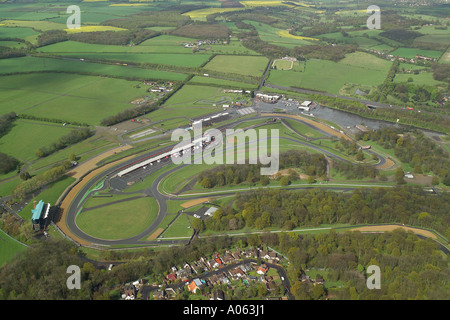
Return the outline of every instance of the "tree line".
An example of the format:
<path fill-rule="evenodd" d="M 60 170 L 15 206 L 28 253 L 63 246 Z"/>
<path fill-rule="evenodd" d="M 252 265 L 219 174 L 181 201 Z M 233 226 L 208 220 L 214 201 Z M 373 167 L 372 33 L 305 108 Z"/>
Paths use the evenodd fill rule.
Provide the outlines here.
<path fill-rule="evenodd" d="M 387 149 L 393 149 L 395 154 L 403 163 L 407 163 L 413 168 L 413 172 L 420 174 L 423 173 L 431 172 L 440 178 L 445 185 L 450 185 L 450 160 L 446 151 L 431 139 L 426 136 L 422 131 L 416 130 L 407 130 L 398 128 L 386 127 L 378 130 L 370 130 L 366 133 L 358 133 L 356 137 L 365 141 L 370 140 L 375 141 Z"/>
<path fill-rule="evenodd" d="M 138 30 L 114 31 L 102 31 L 84 32 L 69 34 L 63 30 L 52 30 L 46 31 L 40 34 L 37 40 L 38 47 L 40 47 L 69 40 L 93 44 L 116 45 L 127 45 L 131 44 L 136 45 L 144 41 L 160 34 L 159 32 L 143 29 Z"/>
<path fill-rule="evenodd" d="M 33 192 L 38 190 L 48 184 L 55 181 L 64 175 L 67 170 L 72 166 L 70 161 L 66 160 L 61 164 L 57 165 L 41 174 L 30 177 L 27 180 L 23 181 L 12 190 L 11 194 L 13 201 L 18 202 L 24 200 L 27 195 Z"/>
<path fill-rule="evenodd" d="M 264 186 L 269 185 L 272 180 L 266 175 L 260 175 L 262 165 L 259 163 L 257 164 L 247 164 L 221 165 L 210 170 L 206 170 L 200 173 L 197 177 L 197 182 L 204 188 L 211 188 L 225 186 L 244 184 L 254 184 L 259 183 Z M 296 168 L 310 176 L 319 177 L 326 176 L 327 168 L 327 161 L 322 154 L 317 154 L 302 150 L 292 150 L 288 152 L 280 154 L 279 165 L 280 170 L 292 168 Z M 288 182 L 283 184 L 286 185 L 292 181 L 301 179 L 294 169 L 287 178 Z M 273 176 L 276 179 L 282 179 L 282 174 Z"/>
<path fill-rule="evenodd" d="M 72 130 L 67 134 L 61 137 L 55 142 L 47 146 L 41 147 L 35 152 L 36 156 L 40 158 L 45 157 L 57 151 L 84 140 L 92 136 L 94 132 L 88 128 L 82 128 L 80 129 L 76 129 Z"/>
<path fill-rule="evenodd" d="M 334 224 L 338 223 L 353 224 L 400 223 L 432 228 L 448 236 L 450 235 L 450 219 L 448 215 L 450 208 L 450 195 L 445 193 L 438 198 L 424 191 L 420 187 L 406 186 L 398 186 L 391 188 L 374 188 L 368 189 L 362 188 L 346 193 L 341 193 L 318 188 L 309 190 L 301 190 L 259 189 L 254 191 L 236 194 L 234 206 L 226 206 L 218 209 L 212 217 L 204 220 L 196 219 L 194 227 L 205 232 L 209 230 L 214 231 L 237 230 L 244 228 L 262 230 L 268 227 L 274 227 L 287 230 L 302 226 L 317 226 L 323 224 Z"/>
<path fill-rule="evenodd" d="M 4 174 L 16 169 L 20 163 L 17 159 L 13 157 L 2 152 L 0 155 L 0 174 Z M 17 119 L 17 115 L 13 112 L 5 114 L 0 116 L 0 137 L 1 137 L 9 132 L 13 125 L 13 122 Z"/>

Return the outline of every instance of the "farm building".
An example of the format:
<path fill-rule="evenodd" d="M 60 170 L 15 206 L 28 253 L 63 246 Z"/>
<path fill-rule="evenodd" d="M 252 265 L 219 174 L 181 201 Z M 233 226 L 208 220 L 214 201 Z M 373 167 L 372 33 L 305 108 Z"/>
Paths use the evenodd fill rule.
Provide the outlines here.
<path fill-rule="evenodd" d="M 278 102 L 278 100 L 282 97 L 279 95 L 271 95 L 259 93 L 257 93 L 256 96 L 256 98 L 260 99 L 262 101 L 268 103 L 274 103 Z"/>
<path fill-rule="evenodd" d="M 312 103 L 311 101 L 304 101 L 300 106 L 299 104 L 298 108 L 305 111 L 310 111 L 310 110 Z"/>
<path fill-rule="evenodd" d="M 363 132 L 368 132 L 369 130 L 368 128 L 362 125 L 359 124 L 355 126 L 357 129 Z"/>
<path fill-rule="evenodd" d="M 41 229 L 41 226 L 45 221 L 48 216 L 50 207 L 50 203 L 45 204 L 42 199 L 39 202 L 32 211 L 32 218 L 33 228 L 37 231 Z"/>

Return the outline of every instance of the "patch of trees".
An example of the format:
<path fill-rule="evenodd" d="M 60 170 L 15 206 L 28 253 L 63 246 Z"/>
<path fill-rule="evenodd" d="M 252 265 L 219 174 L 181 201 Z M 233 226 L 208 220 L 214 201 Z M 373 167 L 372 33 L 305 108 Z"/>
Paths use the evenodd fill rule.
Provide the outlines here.
<path fill-rule="evenodd" d="M 11 129 L 13 121 L 17 118 L 17 117 L 16 113 L 12 112 L 10 113 L 4 114 L 0 116 L 0 137 L 4 135 Z"/>
<path fill-rule="evenodd" d="M 240 36 L 243 45 L 247 48 L 269 57 L 274 58 L 284 56 L 293 56 L 300 60 L 305 60 L 305 58 L 314 59 L 322 59 L 334 61 L 336 62 L 344 58 L 347 53 L 351 53 L 356 51 L 357 47 L 356 45 L 334 45 L 336 46 L 322 44 L 312 45 L 306 45 L 299 47 L 295 47 L 291 49 L 271 44 L 260 39 L 257 32 L 254 29 L 249 32 L 241 33 Z"/>
<path fill-rule="evenodd" d="M 333 160 L 333 168 L 338 172 L 344 175 L 346 179 L 359 179 L 368 178 L 375 179 L 378 174 L 378 170 L 372 166 L 368 165 L 348 163 L 348 162 Z"/>
<path fill-rule="evenodd" d="M 69 39 L 69 37 L 66 31 L 62 30 L 50 30 L 43 32 L 39 35 L 37 39 L 37 43 L 38 47 L 40 47 L 52 44 L 59 42 L 65 41 Z"/>
<path fill-rule="evenodd" d="M 442 92 L 435 86 L 425 85 L 417 85 L 410 82 L 404 83 L 393 83 L 391 94 L 406 104 L 407 106 L 414 107 L 414 103 L 419 103 L 423 104 L 429 101 L 437 103 L 444 101 L 444 96 Z"/>
<path fill-rule="evenodd" d="M 109 300 L 119 298 L 114 287 L 146 277 L 150 283 L 163 283 L 166 275 L 171 266 L 181 265 L 229 249 L 263 246 L 270 246 L 288 257 L 290 262 L 286 270 L 291 284 L 291 292 L 297 300 L 325 299 L 329 293 L 325 286 L 318 284 L 314 286 L 308 281 L 302 282 L 301 278 L 307 269 L 323 269 L 314 279 L 323 276 L 328 282 L 341 281 L 344 287 L 333 289 L 333 299 L 372 299 L 431 299 L 435 300 L 448 299 L 448 293 L 444 286 L 448 277 L 448 265 L 435 242 L 429 239 L 421 239 L 412 233 L 398 230 L 381 234 L 363 234 L 359 232 L 350 232 L 336 233 L 333 229 L 325 234 L 266 233 L 244 237 L 209 237 L 205 239 L 197 239 L 188 246 L 173 247 L 168 250 L 106 250 L 99 253 L 107 261 L 124 261 L 109 271 L 95 267 L 93 263 L 87 261 L 79 250 L 70 242 L 54 238 L 34 244 L 17 257 L 0 268 L 0 299 L 5 300 L 21 299 L 32 300 L 80 299 L 85 300 Z M 380 266 L 382 277 L 382 286 L 380 290 L 369 290 L 366 285 L 366 267 L 373 264 Z M 66 283 L 69 276 L 66 272 L 69 265 L 81 266 L 81 290 L 68 290 Z M 253 297 L 263 297 L 266 291 L 249 287 L 249 292 L 225 288 L 227 296 L 238 299 L 245 299 Z M 190 296 L 183 290 L 174 298 L 184 300 Z"/>
<path fill-rule="evenodd" d="M 302 226 L 316 226 L 322 224 L 347 223 L 351 224 L 376 223 L 401 223 L 432 228 L 444 234 L 448 231 L 450 219 L 448 215 L 450 195 L 444 194 L 439 197 L 425 192 L 420 187 L 402 186 L 403 187 L 385 188 L 358 189 L 346 194 L 317 188 L 313 190 L 289 190 L 261 189 L 250 192 L 237 194 L 235 204 L 236 210 L 231 207 L 219 208 L 210 219 L 203 220 L 206 229 L 215 230 L 231 230 L 233 226 L 262 229 L 269 227 L 275 227 L 288 230 Z M 428 212 L 428 219 L 420 219 L 421 212 Z"/>
<path fill-rule="evenodd" d="M 180 27 L 170 32 L 170 34 L 183 37 L 189 37 L 199 39 L 228 39 L 231 32 L 229 28 L 224 25 L 218 24 L 207 24 L 198 23 L 194 24 L 187 24 Z"/>
<path fill-rule="evenodd" d="M 85 126 L 85 127 L 89 126 L 88 124 L 75 121 L 69 121 L 61 119 L 50 118 L 32 115 L 26 114 L 19 114 L 17 117 L 21 119 L 27 119 L 40 121 L 47 122 L 62 124 L 70 124 L 76 126 Z"/>
<path fill-rule="evenodd" d="M 421 299 L 439 300 L 449 296 L 444 287 L 449 269 L 446 263 L 446 259 L 439 250 L 438 245 L 429 239 L 421 239 L 412 233 L 398 229 L 393 231 L 380 234 L 363 234 L 359 232 L 352 232 L 336 233 L 333 229 L 326 234 L 304 235 L 297 235 L 281 233 L 261 236 L 261 241 L 267 241 L 269 245 L 286 254 L 290 262 L 287 272 L 291 282 L 291 292 L 297 300 L 309 300 L 324 299 L 328 295 L 333 295 L 333 299 L 356 300 Z M 329 291 L 324 285 L 313 284 L 309 281 L 303 281 L 306 269 L 320 269 L 314 279 L 323 277 L 328 282 L 340 281 L 344 286 Z M 380 267 L 381 277 L 381 288 L 376 290 L 369 290 L 366 284 L 368 276 L 367 269 L 368 265 L 376 265 Z"/>
<path fill-rule="evenodd" d="M 5 174 L 11 171 L 15 170 L 20 163 L 17 159 L 4 153 L 0 152 L 0 174 Z"/>
<path fill-rule="evenodd" d="M 260 174 L 261 164 L 237 164 L 233 165 L 222 165 L 210 170 L 203 171 L 197 176 L 197 180 L 203 188 L 210 188 L 233 185 L 238 185 L 243 183 L 248 184 L 260 183 L 264 186 L 270 184 L 270 180 L 268 176 Z M 322 176 L 326 175 L 327 169 L 327 162 L 325 158 L 322 154 L 315 154 L 302 150 L 294 150 L 280 155 L 279 164 L 280 169 L 298 168 L 310 176 Z M 292 171 L 289 177 L 284 177 L 289 180 L 283 185 L 287 185 L 291 181 L 300 179 L 295 171 Z M 277 175 L 278 178 L 283 179 L 281 175 Z"/>
<path fill-rule="evenodd" d="M 401 43 L 408 46 L 412 45 L 413 42 L 415 38 L 416 38 L 423 35 L 418 32 L 401 29 L 398 29 L 394 30 L 389 30 L 381 32 L 379 35 L 384 37 Z"/>
<path fill-rule="evenodd" d="M 281 57 L 290 55 L 290 49 L 283 47 L 274 45 L 260 39 L 256 30 L 246 33 L 241 33 L 240 38 L 244 47 L 251 50 L 255 51 L 263 55 L 268 57 L 273 58 Z"/>
<path fill-rule="evenodd" d="M 20 162 L 15 158 L 4 153 L 0 153 L 0 174 L 4 174 L 16 169 Z M 8 133 L 9 129 L 10 130 L 15 119 L 17 119 L 17 115 L 13 112 L 4 114 L 0 117 L 0 137 Z"/>
<path fill-rule="evenodd" d="M 113 19 L 107 20 L 102 22 L 101 25 L 113 26 L 130 30 L 136 30 L 149 27 L 178 27 L 187 23 L 190 21 L 190 17 L 181 14 L 181 11 L 163 11 L 165 10 L 156 12 L 150 11 L 142 12 L 132 15 L 127 18 L 121 19 Z"/>
<path fill-rule="evenodd" d="M 449 64 L 445 64 L 433 63 L 431 66 L 433 73 L 433 77 L 435 80 L 442 81 L 450 83 L 450 66 Z"/>
<path fill-rule="evenodd" d="M 309 37 L 311 37 L 323 34 L 330 33 L 339 32 L 340 30 L 336 25 L 332 24 L 318 24 L 320 25 L 315 25 L 310 28 L 307 29 L 301 28 L 302 34 L 302 36 Z M 294 35 L 296 35 L 295 32 Z"/>
<path fill-rule="evenodd" d="M 13 48 L 4 46 L 0 46 L 0 59 L 4 59 L 17 57 L 21 57 L 26 56 L 26 54 L 24 50 L 20 48 Z"/>
<path fill-rule="evenodd" d="M 383 11 L 382 16 L 383 30 L 394 31 L 389 34 L 396 38 L 392 40 L 400 41 L 399 40 L 395 40 L 403 35 L 403 31 L 407 31 L 410 27 L 415 26 L 420 26 L 434 22 L 410 17 L 397 14 L 395 11 L 391 11 L 387 10 L 388 11 Z M 404 35 L 407 36 L 407 33 Z"/>
<path fill-rule="evenodd" d="M 150 30 L 142 29 L 135 31 L 106 31 L 86 32 L 74 33 L 69 35 L 68 38 L 70 40 L 88 43 L 98 44 L 113 45 L 127 45 L 132 44 L 136 45 L 146 40 L 156 36 L 161 33 Z"/>
<path fill-rule="evenodd" d="M 450 160 L 446 151 L 442 149 L 439 145 L 425 135 L 422 131 L 416 130 L 409 132 L 405 130 L 393 128 L 383 128 L 376 131 L 371 130 L 364 134 L 358 134 L 357 138 L 375 141 L 382 145 L 385 149 L 393 149 L 395 154 L 401 161 L 410 165 L 415 173 L 421 173 L 432 172 L 450 186 Z"/>
<path fill-rule="evenodd" d="M 127 120 L 140 116 L 147 114 L 158 109 L 158 105 L 149 103 L 144 103 L 144 104 L 138 107 L 128 109 L 118 113 L 118 114 L 105 118 L 99 123 L 103 126 L 110 126 L 121 122 Z"/>
<path fill-rule="evenodd" d="M 292 51 L 292 56 L 301 57 L 305 57 L 311 59 L 321 59 L 330 60 L 336 62 L 344 58 L 346 54 L 351 53 L 356 51 L 357 47 L 356 45 L 334 45 L 336 46 L 329 45 L 319 44 L 317 45 L 307 45 L 300 47 L 295 47 Z"/>
<path fill-rule="evenodd" d="M 92 136 L 95 133 L 88 128 L 82 128 L 80 129 L 71 130 L 70 133 L 59 138 L 57 142 L 50 144 L 52 145 L 42 147 L 38 149 L 35 153 L 37 157 L 42 158 L 40 157 L 45 157 L 57 151 L 84 140 Z"/>
<path fill-rule="evenodd" d="M 62 164 L 58 165 L 39 175 L 36 175 L 20 183 L 11 193 L 12 198 L 16 201 L 22 201 L 29 194 L 40 189 L 41 188 L 46 185 L 57 180 L 58 178 L 62 177 L 67 170 L 72 166 L 69 160 L 65 160 Z"/>

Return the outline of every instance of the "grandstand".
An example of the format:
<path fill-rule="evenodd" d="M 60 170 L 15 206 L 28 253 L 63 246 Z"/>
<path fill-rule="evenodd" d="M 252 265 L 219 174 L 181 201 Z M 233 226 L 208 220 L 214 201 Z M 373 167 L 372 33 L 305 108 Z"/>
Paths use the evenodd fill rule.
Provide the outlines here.
<path fill-rule="evenodd" d="M 45 222 L 48 216 L 50 208 L 50 203 L 45 204 L 42 199 L 39 202 L 32 211 L 32 218 L 33 228 L 38 232 L 41 228 L 41 224 L 42 226 Z"/>

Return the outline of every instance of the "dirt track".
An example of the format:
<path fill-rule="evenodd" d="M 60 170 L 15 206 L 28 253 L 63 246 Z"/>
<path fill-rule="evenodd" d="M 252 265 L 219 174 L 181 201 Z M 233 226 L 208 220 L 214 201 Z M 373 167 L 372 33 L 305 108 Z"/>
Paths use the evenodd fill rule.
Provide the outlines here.
<path fill-rule="evenodd" d="M 426 230 L 415 228 L 403 226 L 395 225 L 383 225 L 379 226 L 372 226 L 362 227 L 351 229 L 351 231 L 372 232 L 381 232 L 392 231 L 399 228 L 403 229 L 406 231 L 411 231 L 417 234 L 432 238 L 433 239 L 437 239 L 437 236 L 431 232 Z"/>
<path fill-rule="evenodd" d="M 113 149 L 109 150 L 79 165 L 73 169 L 68 172 L 67 174 L 75 178 L 76 179 L 78 179 L 88 172 L 94 168 L 96 168 L 96 163 L 108 157 L 120 152 L 131 148 L 130 144 Z"/>
<path fill-rule="evenodd" d="M 88 174 L 81 180 L 79 180 L 81 176 L 78 176 L 76 184 L 69 192 L 61 203 L 60 206 L 61 211 L 61 215 L 60 219 L 56 224 L 65 234 L 80 244 L 85 245 L 89 245 L 90 243 L 77 237 L 70 232 L 66 225 L 66 212 L 71 203 L 75 197 L 87 182 L 101 172 L 117 164 L 128 160 L 133 158 L 135 156 L 130 156 L 125 158 L 106 165 L 98 168 L 94 170 Z M 97 157 L 92 159 L 94 164 L 91 163 L 90 171 L 94 167 L 97 162 L 101 160 Z M 83 170 L 79 170 L 79 174 L 88 172 L 87 165 Z M 110 155 L 109 154 L 102 157 L 104 158 Z"/>
<path fill-rule="evenodd" d="M 326 132 L 339 138 L 343 137 L 348 140 L 353 141 L 351 138 L 346 135 L 341 133 L 338 131 L 333 129 L 326 125 L 316 121 L 311 120 L 307 118 L 296 115 L 282 114 L 283 115 L 278 114 L 266 113 L 262 113 L 261 116 L 267 116 L 278 117 L 282 116 L 284 117 L 288 117 L 300 120 L 310 124 L 325 132 Z"/>
<path fill-rule="evenodd" d="M 196 205 L 199 204 L 203 203 L 210 200 L 210 198 L 200 198 L 202 199 L 197 199 L 188 201 L 180 205 L 184 208 L 188 208 Z"/>

